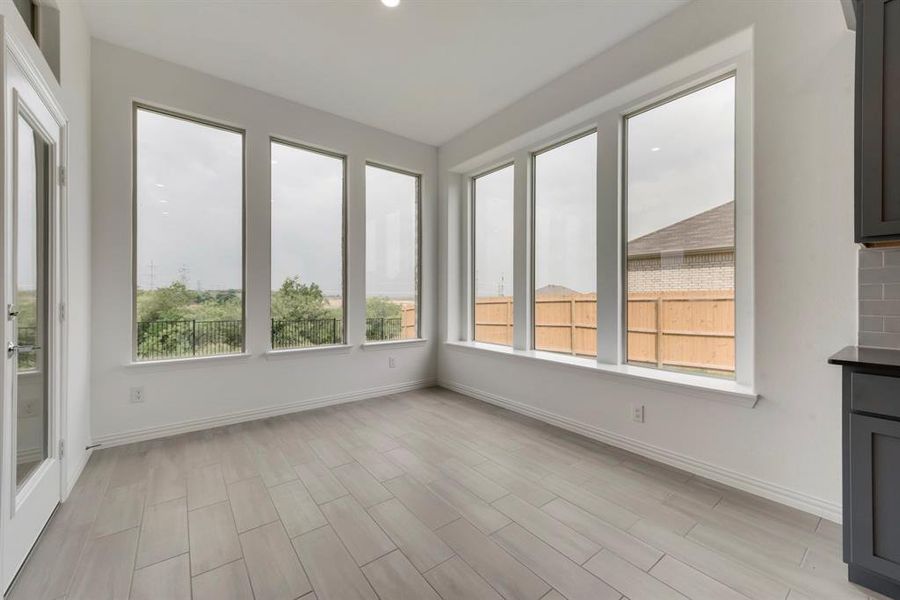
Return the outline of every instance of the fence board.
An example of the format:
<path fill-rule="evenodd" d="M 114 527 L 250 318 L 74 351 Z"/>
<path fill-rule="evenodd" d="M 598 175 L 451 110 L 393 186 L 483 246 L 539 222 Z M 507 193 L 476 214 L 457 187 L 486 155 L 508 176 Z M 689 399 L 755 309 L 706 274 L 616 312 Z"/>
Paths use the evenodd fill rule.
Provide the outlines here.
<path fill-rule="evenodd" d="M 418 337 L 417 330 L 416 308 L 414 304 L 403 304 L 401 316 L 401 339 L 414 339 Z"/>
<path fill-rule="evenodd" d="M 474 321 L 474 339 L 480 342 L 512 346 L 513 338 L 513 297 L 480 297 L 476 299 Z"/>
<path fill-rule="evenodd" d="M 653 365 L 728 372 L 734 371 L 734 295 L 732 290 L 697 290 L 690 291 L 641 292 L 629 294 L 627 316 L 627 345 L 628 361 Z M 577 296 L 558 296 L 537 298 L 535 302 L 535 348 L 542 350 L 589 356 L 596 356 L 596 298 L 593 293 Z M 480 297 L 475 302 L 475 341 L 507 345 L 512 345 L 513 310 L 511 297 Z"/>

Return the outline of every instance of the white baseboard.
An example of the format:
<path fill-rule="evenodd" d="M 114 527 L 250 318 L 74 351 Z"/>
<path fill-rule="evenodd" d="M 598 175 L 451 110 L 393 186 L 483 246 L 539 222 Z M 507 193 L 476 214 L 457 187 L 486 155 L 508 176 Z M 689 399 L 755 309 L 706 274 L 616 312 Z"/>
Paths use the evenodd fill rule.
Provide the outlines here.
<path fill-rule="evenodd" d="M 176 423 L 103 435 L 94 438 L 94 443 L 99 444 L 103 447 L 110 447 L 165 437 L 259 419 L 372 398 L 414 390 L 436 385 L 435 379 L 424 379 L 379 387 L 301 400 L 295 402 L 229 413 L 215 416 L 183 421 Z"/>
<path fill-rule="evenodd" d="M 827 519 L 839 523 L 843 522 L 841 505 L 709 463 L 562 416 L 554 413 L 452 381 L 439 380 L 438 385 L 485 402 L 502 407 L 592 439 L 614 446 L 717 482 Z"/>

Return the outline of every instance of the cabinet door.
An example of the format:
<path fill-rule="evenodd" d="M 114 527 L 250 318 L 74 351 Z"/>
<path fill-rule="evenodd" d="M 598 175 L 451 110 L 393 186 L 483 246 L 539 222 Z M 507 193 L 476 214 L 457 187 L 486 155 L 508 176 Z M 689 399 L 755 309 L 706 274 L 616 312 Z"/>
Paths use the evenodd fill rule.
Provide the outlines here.
<path fill-rule="evenodd" d="M 900 238 L 900 0 L 861 0 L 858 4 L 857 84 L 858 88 L 857 109 L 857 213 L 856 241 L 876 241 Z"/>
<path fill-rule="evenodd" d="M 900 422 L 854 414 L 850 418 L 850 444 L 852 512 L 852 562 L 869 570 L 900 581 Z"/>

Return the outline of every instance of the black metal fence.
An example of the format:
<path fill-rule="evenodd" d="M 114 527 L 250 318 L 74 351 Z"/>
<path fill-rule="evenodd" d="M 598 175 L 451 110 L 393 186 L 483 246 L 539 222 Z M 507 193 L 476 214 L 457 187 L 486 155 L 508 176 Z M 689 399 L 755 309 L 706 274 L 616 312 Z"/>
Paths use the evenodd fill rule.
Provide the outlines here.
<path fill-rule="evenodd" d="M 166 359 L 236 353 L 243 349 L 243 322 L 236 320 L 204 321 L 191 320 L 175 320 L 171 321 L 138 321 L 137 338 L 137 358 L 144 360 Z M 282 320 L 274 318 L 271 322 L 271 343 L 273 349 L 298 348 L 343 343 L 343 325 L 341 319 L 327 319 Z M 366 318 L 366 341 L 385 341 L 401 339 L 403 321 L 399 318 Z"/>
<path fill-rule="evenodd" d="M 387 341 L 400 339 L 402 334 L 402 320 L 399 318 L 367 318 L 366 323 L 366 340 L 371 341 Z"/>
<path fill-rule="evenodd" d="M 343 339 L 343 325 L 340 319 L 273 320 L 271 328 L 271 341 L 273 349 L 291 348 L 333 344 L 340 344 Z"/>
<path fill-rule="evenodd" d="M 161 359 L 216 355 L 240 352 L 243 346 L 243 323 L 239 320 L 202 321 L 192 320 L 181 320 L 177 321 L 146 321 L 138 323 L 138 342 L 137 353 L 139 359 Z"/>

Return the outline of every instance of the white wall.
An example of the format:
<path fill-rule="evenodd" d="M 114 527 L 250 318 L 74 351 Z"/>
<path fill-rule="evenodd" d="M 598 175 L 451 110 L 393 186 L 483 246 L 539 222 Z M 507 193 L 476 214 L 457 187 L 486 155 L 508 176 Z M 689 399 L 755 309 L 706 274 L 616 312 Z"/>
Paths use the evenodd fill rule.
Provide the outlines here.
<path fill-rule="evenodd" d="M 437 149 L 419 143 L 116 46 L 94 40 L 92 52 L 93 82 L 93 133 L 92 156 L 94 168 L 92 362 L 93 403 L 92 428 L 94 440 L 112 443 L 159 435 L 181 428 L 203 427 L 264 412 L 287 411 L 322 401 L 333 401 L 391 392 L 432 381 L 436 373 L 436 185 Z M 247 343 L 250 356 L 173 365 L 131 366 L 131 256 L 132 204 L 131 176 L 132 102 L 137 100 L 243 127 L 247 132 Z M 271 134 L 334 150 L 348 156 L 348 342 L 354 347 L 348 352 L 301 353 L 275 359 L 263 356 L 268 340 L 270 190 L 268 148 Z M 377 349 L 359 346 L 364 337 L 365 229 L 363 164 L 369 160 L 422 174 L 423 225 L 422 336 L 429 340 L 424 344 Z M 131 386 L 145 386 L 145 404 L 129 403 Z M 388 370 L 388 356 L 397 357 L 397 368 Z"/>
<path fill-rule="evenodd" d="M 465 231 L 461 224 L 461 178 L 456 172 L 474 168 L 589 117 L 606 97 L 686 56 L 700 56 L 705 48 L 749 30 L 752 36 L 754 150 L 755 386 L 762 399 L 753 410 L 685 394 L 656 385 L 640 384 L 620 376 L 490 352 L 463 350 L 443 344 L 439 349 L 439 380 L 444 384 L 572 428 L 666 462 L 835 519 L 840 519 L 841 488 L 840 369 L 826 365 L 827 356 L 856 340 L 856 250 L 852 240 L 853 108 L 853 33 L 847 30 L 839 2 L 756 2 L 697 0 L 514 104 L 441 147 L 439 197 L 441 202 L 439 305 L 442 340 L 460 340 L 463 279 L 460 259 Z M 630 404 L 646 405 L 646 423 L 631 423 Z"/>

